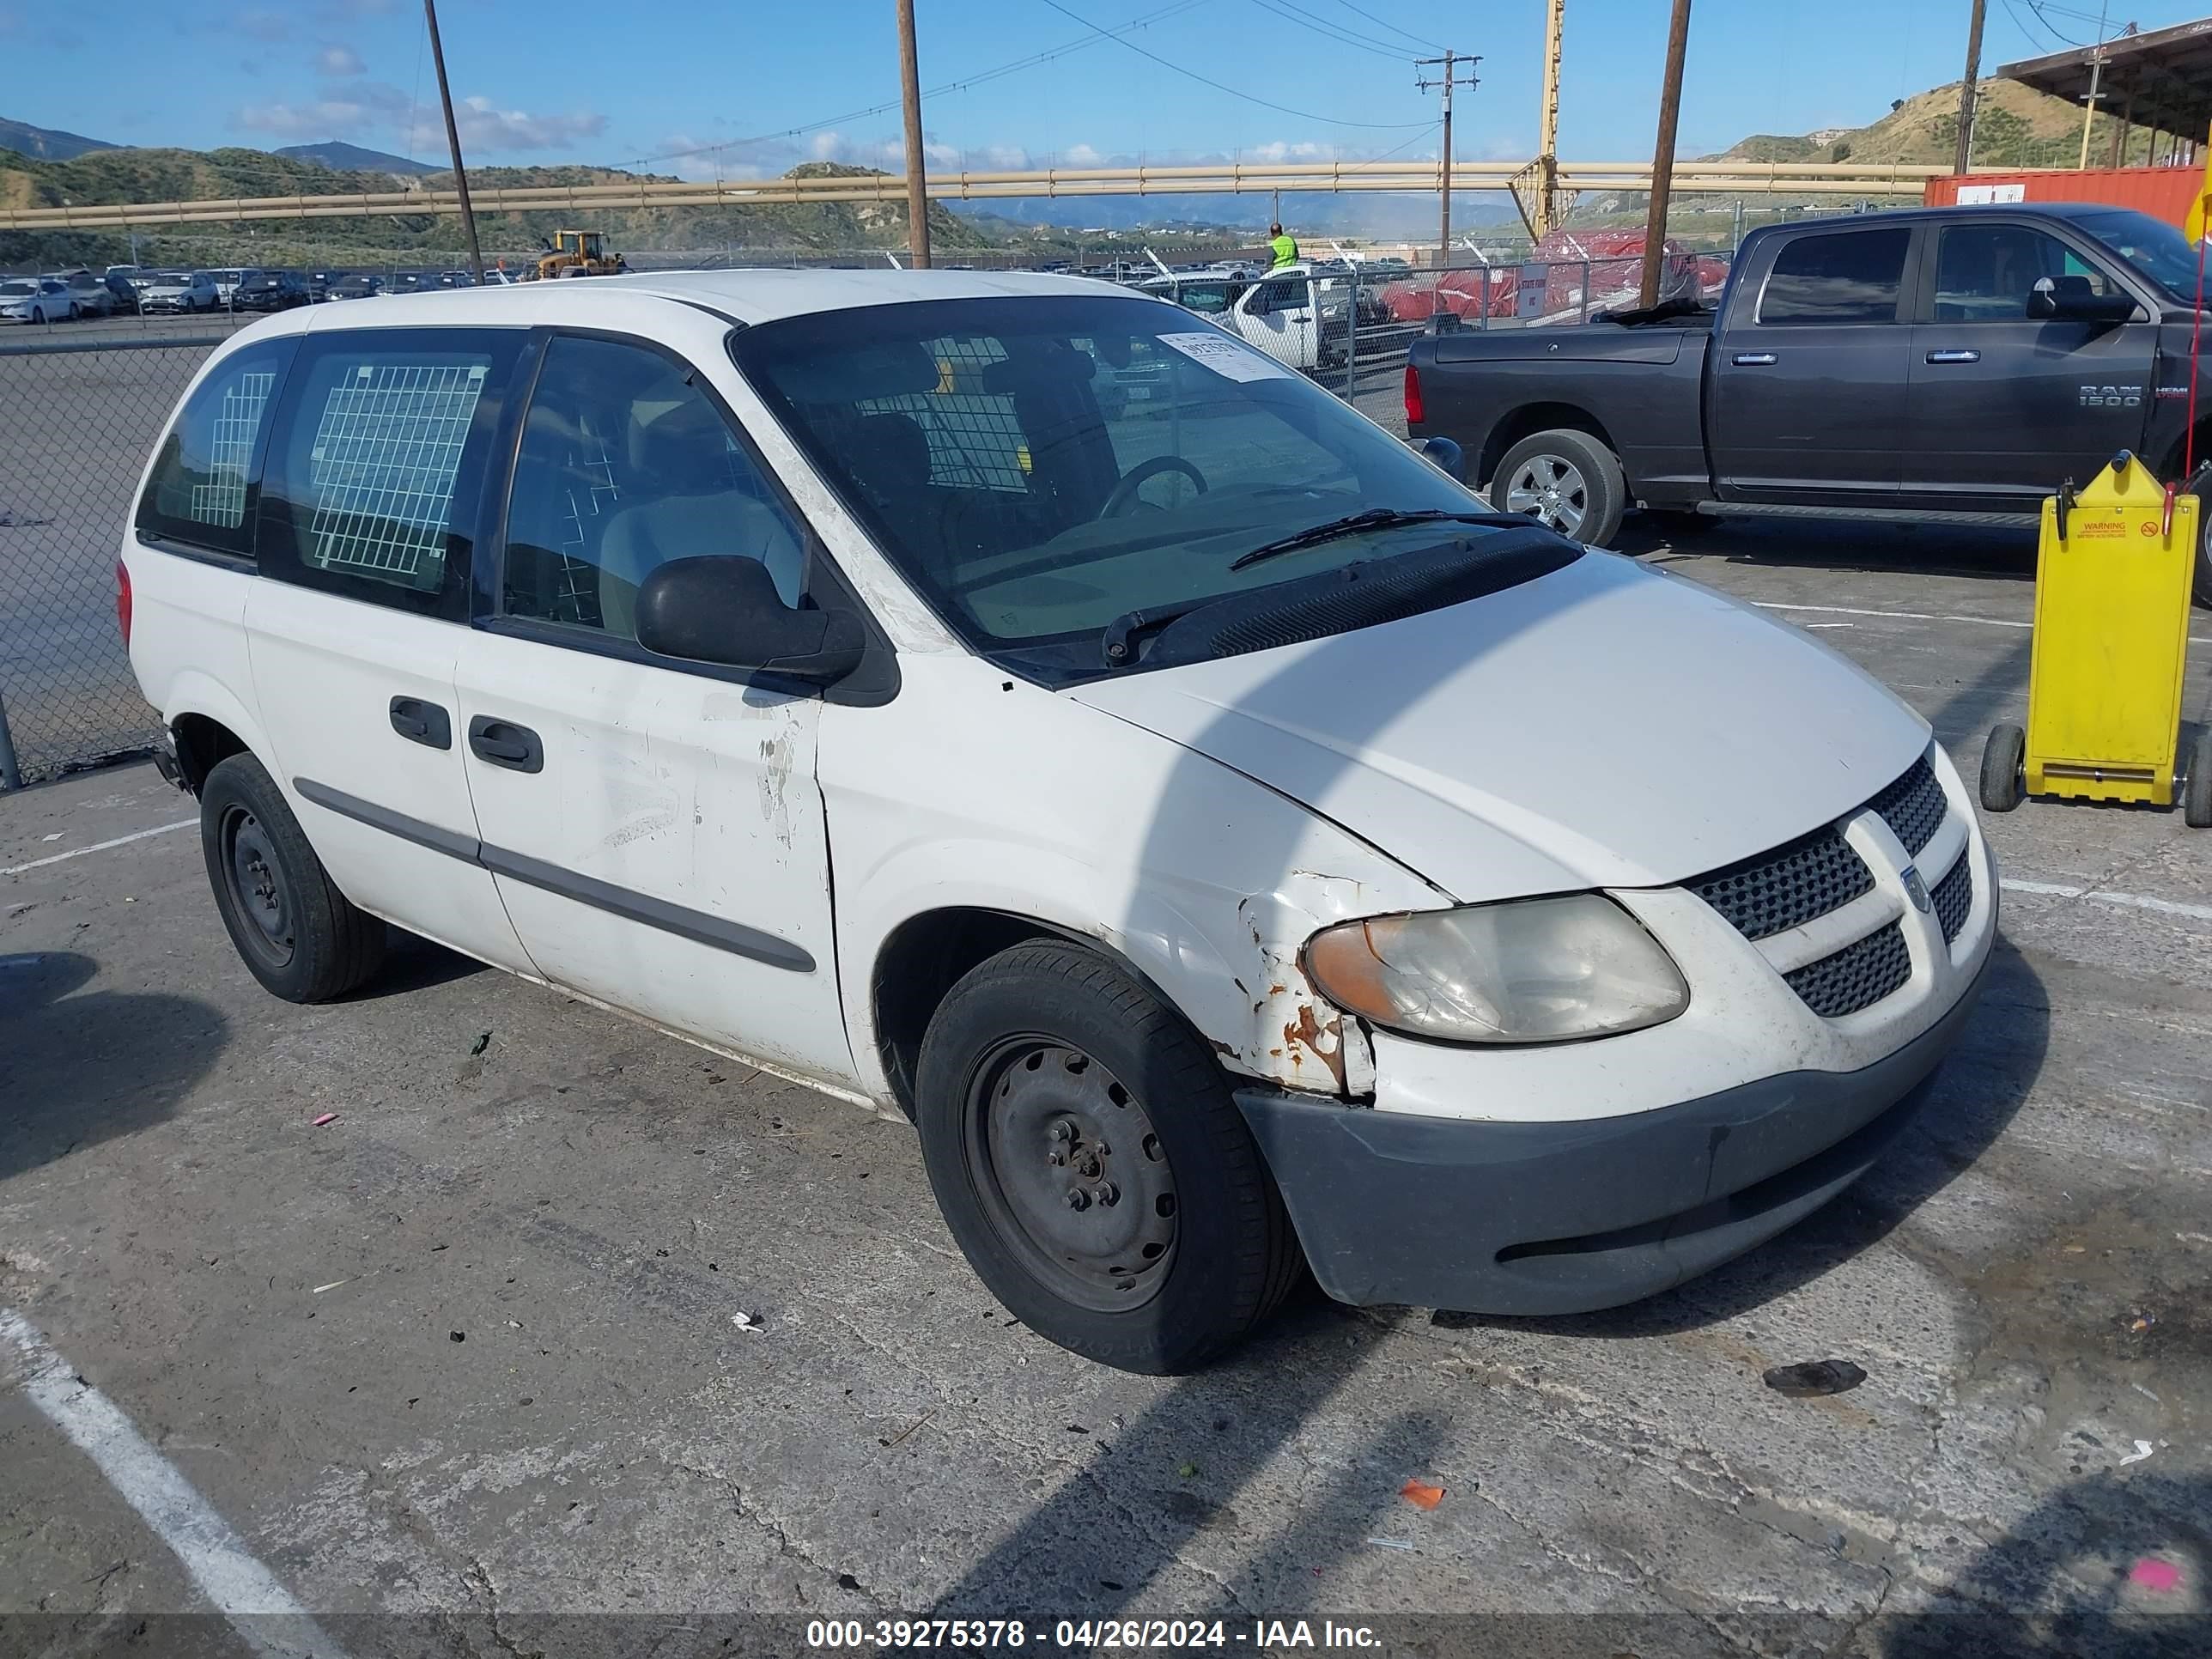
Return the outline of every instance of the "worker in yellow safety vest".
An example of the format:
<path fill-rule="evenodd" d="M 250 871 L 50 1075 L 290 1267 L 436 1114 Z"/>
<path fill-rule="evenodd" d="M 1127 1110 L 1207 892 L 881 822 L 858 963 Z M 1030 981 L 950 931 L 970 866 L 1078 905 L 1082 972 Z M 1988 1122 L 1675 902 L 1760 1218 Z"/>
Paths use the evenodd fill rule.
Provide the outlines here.
<path fill-rule="evenodd" d="M 1270 247 L 1273 263 L 1271 269 L 1279 268 L 1296 263 L 1300 256 L 1295 239 L 1285 232 L 1282 225 L 1278 222 L 1270 225 Z"/>

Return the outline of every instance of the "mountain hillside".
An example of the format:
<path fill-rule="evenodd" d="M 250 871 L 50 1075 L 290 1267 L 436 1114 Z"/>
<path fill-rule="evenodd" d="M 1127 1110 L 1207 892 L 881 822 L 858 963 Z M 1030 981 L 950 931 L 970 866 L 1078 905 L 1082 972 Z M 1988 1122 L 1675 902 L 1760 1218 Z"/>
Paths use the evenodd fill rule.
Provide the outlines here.
<path fill-rule="evenodd" d="M 281 157 L 312 162 L 340 171 L 376 171 L 404 176 L 417 176 L 441 171 L 440 166 L 337 141 L 315 144 L 283 147 L 270 153 Z"/>
<path fill-rule="evenodd" d="M 1881 119 L 1862 127 L 1829 130 L 1794 137 L 1756 134 L 1710 159 L 1787 162 L 1844 161 L 1948 165 L 1954 158 L 1960 85 L 1955 82 L 1902 100 Z M 1972 161 L 1976 166 L 1997 167 L 2074 167 L 2080 158 L 2081 108 L 2014 82 L 1990 79 L 1978 84 Z M 2090 165 L 2108 165 L 2118 118 L 2100 112 L 2092 126 Z M 2125 165 L 2142 165 L 2148 161 L 2152 135 L 2139 129 L 2130 136 Z"/>
<path fill-rule="evenodd" d="M 0 117 L 0 149 L 44 160 L 68 160 L 88 152 L 115 148 L 108 143 L 60 130 L 46 129 Z"/>

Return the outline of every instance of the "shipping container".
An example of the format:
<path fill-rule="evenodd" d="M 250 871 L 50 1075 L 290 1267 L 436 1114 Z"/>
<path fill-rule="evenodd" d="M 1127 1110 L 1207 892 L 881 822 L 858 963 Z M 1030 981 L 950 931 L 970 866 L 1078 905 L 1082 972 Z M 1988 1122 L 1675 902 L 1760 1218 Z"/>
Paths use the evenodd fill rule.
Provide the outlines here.
<path fill-rule="evenodd" d="M 1924 187 L 1923 204 L 1931 206 L 2017 202 L 2052 203 L 2094 203 L 2139 210 L 2179 227 L 2183 224 L 2205 176 L 2201 167 L 2188 166 L 2075 170 L 2029 169 L 2014 172 L 1978 172 L 1964 176 L 1944 176 L 1929 179 Z"/>

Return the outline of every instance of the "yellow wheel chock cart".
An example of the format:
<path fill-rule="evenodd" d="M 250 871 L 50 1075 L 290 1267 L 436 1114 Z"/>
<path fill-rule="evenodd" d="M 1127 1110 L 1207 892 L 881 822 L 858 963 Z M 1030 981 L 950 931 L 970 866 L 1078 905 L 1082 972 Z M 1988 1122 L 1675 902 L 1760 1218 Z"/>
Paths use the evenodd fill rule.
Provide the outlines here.
<path fill-rule="evenodd" d="M 2212 828 L 2212 730 L 2199 735 L 2184 771 L 2176 765 L 2200 503 L 2196 496 L 2163 485 L 2124 450 L 2077 495 L 2069 483 L 2044 504 L 2035 597 L 2027 726 L 2000 723 L 1989 735 L 1981 766 L 1978 796 L 1988 811 L 2009 812 L 2027 795 L 2183 806 L 2188 825 Z"/>

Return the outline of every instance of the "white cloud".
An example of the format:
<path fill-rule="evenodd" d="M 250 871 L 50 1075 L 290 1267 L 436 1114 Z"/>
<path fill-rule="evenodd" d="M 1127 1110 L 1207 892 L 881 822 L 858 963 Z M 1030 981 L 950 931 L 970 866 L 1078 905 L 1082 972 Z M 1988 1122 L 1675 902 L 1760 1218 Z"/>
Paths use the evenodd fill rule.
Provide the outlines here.
<path fill-rule="evenodd" d="M 1090 143 L 1078 143 L 1063 152 L 1060 159 L 1066 166 L 1078 169 L 1098 167 L 1108 164 L 1106 157 Z"/>
<path fill-rule="evenodd" d="M 446 138 L 436 102 L 418 102 L 390 84 L 359 79 L 326 87 L 323 97 L 301 102 L 278 102 L 246 106 L 234 112 L 232 124 L 246 130 L 289 139 L 369 139 L 397 143 L 403 150 L 441 153 Z M 460 100 L 454 109 L 465 152 L 483 152 L 486 157 L 514 152 L 566 149 L 577 139 L 596 137 L 605 129 L 605 116 L 593 112 L 544 115 L 500 107 L 479 95 Z"/>
<path fill-rule="evenodd" d="M 595 112 L 555 115 L 534 115 L 523 111 L 498 109 L 489 99 L 473 95 L 457 103 L 454 112 L 465 149 L 475 147 L 493 150 L 565 149 L 574 139 L 596 137 L 605 130 L 606 117 Z"/>
<path fill-rule="evenodd" d="M 349 46 L 337 45 L 322 48 L 316 56 L 315 64 L 318 72 L 325 76 L 337 77 L 357 76 L 365 73 L 367 67 L 359 54 Z"/>

